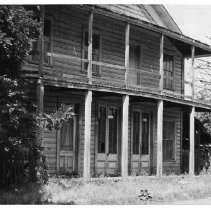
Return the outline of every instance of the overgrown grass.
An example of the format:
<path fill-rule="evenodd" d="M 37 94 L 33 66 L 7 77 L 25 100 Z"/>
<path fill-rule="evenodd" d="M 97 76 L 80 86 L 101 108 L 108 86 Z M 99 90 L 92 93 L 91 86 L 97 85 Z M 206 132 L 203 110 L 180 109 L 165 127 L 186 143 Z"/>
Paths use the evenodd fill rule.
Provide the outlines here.
<path fill-rule="evenodd" d="M 53 204 L 146 204 L 168 203 L 179 200 L 183 200 L 203 198 L 211 195 L 211 175 L 203 175 L 192 177 L 186 176 L 166 176 L 160 179 L 150 176 L 129 177 L 124 180 L 120 178 L 96 178 L 86 182 L 82 179 L 77 179 L 51 178 L 48 183 L 41 188 L 37 186 L 30 185 L 26 188 L 8 192 L 0 192 L 0 203 L 23 204 L 27 203 L 30 204 L 46 204 L 44 203 Z M 142 195 L 143 191 L 140 190 L 147 190 L 153 198 L 150 200 L 144 200 Z"/>

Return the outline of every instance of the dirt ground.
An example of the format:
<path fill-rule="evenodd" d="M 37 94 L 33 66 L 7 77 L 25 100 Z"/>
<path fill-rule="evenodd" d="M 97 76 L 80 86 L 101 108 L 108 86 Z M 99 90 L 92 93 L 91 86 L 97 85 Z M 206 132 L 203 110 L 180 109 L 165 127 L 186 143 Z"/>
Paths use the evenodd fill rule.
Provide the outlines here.
<path fill-rule="evenodd" d="M 168 204 L 175 205 L 211 205 L 211 197 L 208 197 L 208 198 L 193 200 L 180 201 L 172 202 L 174 203 L 170 203 Z"/>

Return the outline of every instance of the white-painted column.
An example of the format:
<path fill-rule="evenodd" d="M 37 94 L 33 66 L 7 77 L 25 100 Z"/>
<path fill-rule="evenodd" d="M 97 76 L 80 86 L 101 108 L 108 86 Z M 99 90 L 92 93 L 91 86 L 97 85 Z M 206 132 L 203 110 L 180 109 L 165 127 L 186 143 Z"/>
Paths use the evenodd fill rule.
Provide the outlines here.
<path fill-rule="evenodd" d="M 123 96 L 122 111 L 122 134 L 121 139 L 122 137 L 121 152 L 121 173 L 122 177 L 127 177 L 128 175 L 128 132 L 129 114 L 129 95 L 125 95 Z"/>
<path fill-rule="evenodd" d="M 84 155 L 83 172 L 83 177 L 86 179 L 90 178 L 90 153 L 91 135 L 91 114 L 92 96 L 92 91 L 88 90 L 85 95 L 85 122 L 84 139 Z"/>
<path fill-rule="evenodd" d="M 163 165 L 163 105 L 163 100 L 159 100 L 161 101 L 158 101 L 157 118 L 157 176 L 159 179 L 162 175 Z"/>
<path fill-rule="evenodd" d="M 89 82 L 89 84 L 92 84 L 92 59 L 93 43 L 93 39 L 92 41 L 93 35 L 93 11 L 91 11 L 89 15 L 88 30 L 88 63 L 89 61 L 88 66 L 87 75 Z"/>
<path fill-rule="evenodd" d="M 195 107 L 193 106 L 191 110 L 190 117 L 190 134 L 189 132 L 190 140 L 190 145 L 189 160 L 189 173 L 190 175 L 194 175 L 195 167 L 195 162 L 194 151 L 194 147 L 195 131 Z"/>
<path fill-rule="evenodd" d="M 159 89 L 162 94 L 163 91 L 163 79 L 164 81 L 163 77 L 164 79 L 163 70 L 163 66 L 164 50 L 164 36 L 162 33 L 160 40 L 160 62 L 159 60 L 160 66 L 159 68 L 160 74 Z"/>
<path fill-rule="evenodd" d="M 125 29 L 125 84 L 127 88 L 129 84 L 129 54 L 130 38 L 130 25 L 128 22 Z"/>

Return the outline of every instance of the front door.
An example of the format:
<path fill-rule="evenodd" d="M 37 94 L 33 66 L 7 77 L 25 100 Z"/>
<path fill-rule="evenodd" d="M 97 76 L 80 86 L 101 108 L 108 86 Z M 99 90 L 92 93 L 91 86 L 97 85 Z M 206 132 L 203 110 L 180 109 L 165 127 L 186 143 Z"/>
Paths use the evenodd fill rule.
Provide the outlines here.
<path fill-rule="evenodd" d="M 100 108 L 99 106 L 98 117 L 98 140 L 97 153 L 96 166 L 96 170 L 97 174 L 110 175 L 116 175 L 118 170 L 118 109 L 114 107 L 105 107 L 101 106 Z"/>
<path fill-rule="evenodd" d="M 57 147 L 58 151 L 57 162 L 57 168 L 58 172 L 63 173 L 71 173 L 75 172 L 75 156 L 76 156 L 75 152 L 76 144 L 75 145 L 76 139 L 76 118 L 74 115 L 74 117 L 68 120 L 68 122 L 65 122 L 60 130 L 58 134 L 59 138 L 58 144 Z"/>
<path fill-rule="evenodd" d="M 132 113 L 132 144 L 131 155 L 132 153 L 131 162 L 131 168 L 132 174 L 142 174 L 149 173 L 150 167 L 150 114 L 146 112 L 142 112 L 139 110 L 134 110 Z"/>

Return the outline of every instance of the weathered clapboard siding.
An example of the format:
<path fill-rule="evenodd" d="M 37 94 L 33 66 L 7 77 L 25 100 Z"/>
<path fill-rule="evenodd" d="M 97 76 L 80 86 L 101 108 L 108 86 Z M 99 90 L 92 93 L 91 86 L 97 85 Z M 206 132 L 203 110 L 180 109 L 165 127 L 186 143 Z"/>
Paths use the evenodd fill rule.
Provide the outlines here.
<path fill-rule="evenodd" d="M 171 173 L 179 174 L 180 172 L 180 163 L 181 155 L 180 157 L 181 151 L 181 112 L 179 109 L 167 108 L 164 105 L 164 116 L 163 120 L 166 121 L 174 121 L 175 123 L 175 159 L 171 161 L 166 162 L 165 160 L 163 163 L 163 172 L 168 174 Z M 157 144 L 157 130 L 155 127 L 154 132 L 154 143 L 153 147 L 154 149 L 153 153 L 154 171 L 155 171 L 156 164 Z M 155 126 L 157 126 L 157 118 L 155 118 Z"/>
<path fill-rule="evenodd" d="M 46 6 L 46 17 L 50 17 L 53 21 L 52 26 L 52 53 L 69 55 L 78 58 L 82 58 L 83 40 L 83 31 L 88 28 L 88 12 L 72 5 L 70 6 Z M 130 43 L 142 46 L 141 47 L 141 70 L 130 70 L 129 79 L 130 83 L 129 85 L 136 88 L 143 86 L 157 89 L 159 82 L 159 48 L 160 50 L 159 44 L 160 34 L 135 26 L 131 26 L 130 37 Z M 125 66 L 125 31 L 126 23 L 98 14 L 94 14 L 93 27 L 93 33 L 100 33 L 101 37 L 101 62 L 122 66 Z M 49 76 L 64 78 L 75 81 L 87 82 L 87 74 L 82 71 L 82 62 L 68 59 L 53 57 L 51 67 L 44 65 L 44 78 L 49 78 Z M 125 83 L 125 69 L 121 69 L 102 66 L 100 76 L 93 75 L 93 84 L 104 84 L 114 86 L 123 86 Z M 164 46 L 164 53 L 168 53 L 174 56 L 174 74 L 176 79 L 174 92 L 181 93 L 181 83 L 177 80 L 181 79 L 181 54 L 173 44 L 165 37 Z M 25 63 L 24 70 L 31 71 L 37 71 L 39 65 L 29 64 Z M 137 76 L 140 76 L 140 86 L 137 83 Z M 132 5 L 131 7 L 136 11 L 135 7 L 142 7 L 138 6 Z M 143 9 L 145 11 L 144 6 Z"/>
<path fill-rule="evenodd" d="M 83 110 L 84 102 L 83 104 L 84 98 L 84 94 L 82 93 L 76 93 L 70 90 L 60 90 L 57 88 L 53 88 L 47 87 L 45 88 L 44 105 L 44 112 L 49 114 L 56 111 L 60 107 L 61 103 L 71 104 L 75 105 L 80 103 L 80 105 L 79 110 Z M 48 170 L 50 174 L 54 174 L 56 173 L 57 161 L 57 133 L 56 129 L 51 131 L 48 130 L 44 132 L 43 139 L 43 145 L 47 147 L 47 148 L 44 152 L 44 153 L 46 157 L 46 161 L 48 166 Z M 76 136 L 76 144 L 82 140 L 80 139 L 84 137 L 81 134 L 81 132 L 80 125 L 78 129 L 79 135 Z"/>

